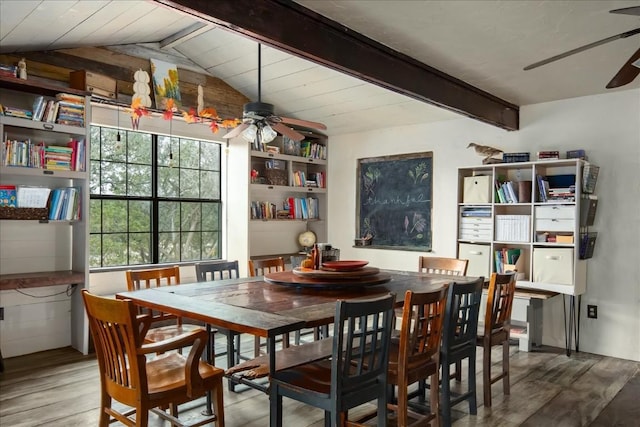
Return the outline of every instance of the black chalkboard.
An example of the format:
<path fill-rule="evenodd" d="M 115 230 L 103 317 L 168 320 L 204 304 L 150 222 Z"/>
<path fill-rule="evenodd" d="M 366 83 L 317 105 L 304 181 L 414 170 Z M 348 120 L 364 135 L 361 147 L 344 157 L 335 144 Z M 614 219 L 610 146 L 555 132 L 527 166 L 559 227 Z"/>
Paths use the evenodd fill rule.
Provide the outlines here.
<path fill-rule="evenodd" d="M 356 237 L 364 237 L 369 234 L 373 236 L 371 248 L 385 248 L 409 250 L 430 251 L 432 239 L 431 227 L 433 167 L 432 152 L 417 153 L 371 158 L 359 159 L 357 171 L 358 180 L 357 221 Z"/>

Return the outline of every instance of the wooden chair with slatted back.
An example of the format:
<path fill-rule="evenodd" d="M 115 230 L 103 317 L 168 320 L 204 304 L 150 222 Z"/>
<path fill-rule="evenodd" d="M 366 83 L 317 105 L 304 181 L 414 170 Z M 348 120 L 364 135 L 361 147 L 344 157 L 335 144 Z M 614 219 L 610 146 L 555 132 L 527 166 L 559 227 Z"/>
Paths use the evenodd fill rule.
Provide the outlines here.
<path fill-rule="evenodd" d="M 267 273 L 277 272 L 285 270 L 285 261 L 281 256 L 276 258 L 260 259 L 249 260 L 249 275 L 252 277 L 258 276 L 262 276 Z"/>
<path fill-rule="evenodd" d="M 283 425 L 283 415 L 282 404 L 283 396 L 325 410 L 325 426 L 347 426 L 348 410 L 374 400 L 377 402 L 378 414 L 377 427 L 387 427 L 386 388 L 388 383 L 387 368 L 389 360 L 389 345 L 392 333 L 393 308 L 395 303 L 395 294 L 390 294 L 385 296 L 367 300 L 349 301 L 337 300 L 334 320 L 333 337 L 326 339 L 332 341 L 332 356 L 318 361 L 304 363 L 294 367 L 276 371 L 270 381 L 270 426 L 279 427 Z"/>
<path fill-rule="evenodd" d="M 483 394 L 485 407 L 491 407 L 491 385 L 502 378 L 503 384 L 503 391 L 505 395 L 510 395 L 509 358 L 509 348 L 510 322 L 514 295 L 516 287 L 515 278 L 515 273 L 503 274 L 492 273 L 489 284 L 484 324 L 479 325 L 476 345 L 483 347 Z M 501 373 L 495 377 L 491 377 L 491 346 L 502 346 L 503 352 Z"/>
<path fill-rule="evenodd" d="M 235 261 L 221 261 L 201 262 L 195 263 L 196 277 L 198 282 L 213 281 L 235 278 L 239 278 L 239 265 L 237 260 Z M 216 330 L 212 330 L 212 334 L 210 337 L 211 358 L 215 356 L 213 352 L 215 347 L 214 336 L 216 331 L 225 335 L 227 339 L 227 366 L 230 367 L 240 362 L 240 334 L 228 329 L 222 328 L 216 328 Z M 230 389 L 234 388 L 230 381 Z"/>
<path fill-rule="evenodd" d="M 207 343 L 207 333 L 202 329 L 165 341 L 145 344 L 144 336 L 150 324 L 150 316 L 138 314 L 137 309 L 131 300 L 121 300 L 92 295 L 83 289 L 82 294 L 99 365 L 101 386 L 101 408 L 99 427 L 106 427 L 112 422 L 119 421 L 128 426 L 148 426 L 149 410 L 175 425 L 183 425 L 178 418 L 178 405 L 199 398 L 211 389 L 214 403 L 214 414 L 193 425 L 203 425 L 215 421 L 215 426 L 224 426 L 224 413 L 222 379 L 225 372 L 199 359 Z M 112 408 L 112 399 L 132 408 L 124 413 Z M 191 346 L 187 357 L 170 350 Z M 148 360 L 149 354 L 162 354 Z M 170 407 L 170 414 L 160 409 Z M 135 420 L 130 419 L 135 413 Z"/>
<path fill-rule="evenodd" d="M 434 419 L 436 426 L 440 426 L 439 401 L 439 388 L 440 350 L 447 293 L 447 287 L 438 290 L 429 292 L 419 292 L 407 291 L 405 295 L 401 327 L 399 339 L 394 338 L 391 343 L 389 353 L 388 378 L 389 387 L 397 386 L 398 393 L 397 402 L 388 402 L 388 408 L 396 412 L 398 427 L 409 426 L 409 413 L 414 420 L 410 425 L 421 425 Z M 410 384 L 430 378 L 430 408 L 424 415 L 409 410 L 408 403 L 410 396 L 408 391 Z"/>
<path fill-rule="evenodd" d="M 418 271 L 426 273 L 460 276 L 465 276 L 466 274 L 468 264 L 468 260 L 452 258 L 439 257 L 419 256 L 419 262 Z"/>
<path fill-rule="evenodd" d="M 178 266 L 141 270 L 127 270 L 126 275 L 128 290 L 133 291 L 137 290 L 163 286 L 174 286 L 180 284 L 180 271 Z M 150 328 L 145 337 L 146 342 L 155 342 L 165 340 L 181 334 L 190 332 L 201 327 L 200 326 L 191 324 L 183 324 L 182 319 L 176 316 L 156 311 L 148 311 L 151 317 L 151 324 L 160 324 L 160 326 Z M 170 320 L 175 320 L 175 324 L 167 324 Z"/>
<path fill-rule="evenodd" d="M 258 259 L 248 260 L 248 266 L 249 276 L 251 277 L 262 276 L 268 273 L 285 271 L 285 261 L 281 256 L 276 258 Z M 254 357 L 259 357 L 261 345 L 260 337 L 256 336 L 254 340 Z M 289 347 L 290 337 L 288 333 L 283 335 L 282 344 L 285 348 Z"/>

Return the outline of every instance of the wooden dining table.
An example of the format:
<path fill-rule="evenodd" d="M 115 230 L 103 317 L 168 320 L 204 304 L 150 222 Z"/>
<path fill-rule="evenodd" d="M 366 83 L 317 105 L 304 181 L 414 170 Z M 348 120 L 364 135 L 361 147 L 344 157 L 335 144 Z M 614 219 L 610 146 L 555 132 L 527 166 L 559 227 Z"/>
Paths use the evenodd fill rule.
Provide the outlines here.
<path fill-rule="evenodd" d="M 439 289 L 454 280 L 460 282 L 474 280 L 472 278 L 403 271 L 383 270 L 380 274 L 389 276 L 387 282 L 362 285 L 347 280 L 343 285 L 337 283 L 333 286 L 298 286 L 294 284 L 273 283 L 262 277 L 241 278 L 166 286 L 118 293 L 115 297 L 130 299 L 139 306 L 201 321 L 210 326 L 224 328 L 241 333 L 246 333 L 266 338 L 269 370 L 269 377 L 276 371 L 276 339 L 283 334 L 309 328 L 327 325 L 333 322 L 337 300 L 351 300 L 371 298 L 395 292 L 397 306 L 402 306 L 406 290 L 421 292 Z M 266 392 L 267 388 L 230 377 L 233 382 L 251 385 Z M 228 356 L 229 369 L 234 363 L 233 355 Z"/>

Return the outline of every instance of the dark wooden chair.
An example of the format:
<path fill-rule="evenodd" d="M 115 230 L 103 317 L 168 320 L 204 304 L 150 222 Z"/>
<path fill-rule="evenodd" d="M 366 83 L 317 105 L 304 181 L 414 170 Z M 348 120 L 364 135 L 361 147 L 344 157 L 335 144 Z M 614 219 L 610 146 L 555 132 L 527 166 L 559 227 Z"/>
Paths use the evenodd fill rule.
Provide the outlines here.
<path fill-rule="evenodd" d="M 196 276 L 198 282 L 213 281 L 239 277 L 239 268 L 238 261 L 213 261 L 211 262 L 200 262 L 195 264 Z M 209 327 L 211 332 L 210 339 L 209 363 L 213 363 L 215 356 L 214 350 L 215 348 L 215 333 L 219 332 L 226 336 L 227 342 L 227 366 L 228 368 L 240 362 L 240 355 L 241 351 L 240 344 L 240 334 L 228 329 L 222 328 L 217 328 L 213 330 Z M 229 387 L 233 388 L 232 383 Z"/>
<path fill-rule="evenodd" d="M 441 410 L 443 425 L 447 426 L 451 425 L 451 407 L 465 400 L 469 400 L 469 412 L 473 415 L 477 414 L 476 381 L 476 343 L 479 311 L 481 302 L 484 277 L 480 277 L 476 281 L 464 283 L 453 283 L 449 285 L 446 305 L 440 357 L 442 376 Z M 450 382 L 451 378 L 450 371 L 451 363 L 459 367 L 464 359 L 468 359 L 468 392 L 453 396 L 451 391 Z"/>
<path fill-rule="evenodd" d="M 262 276 L 268 273 L 285 271 L 285 260 L 281 257 L 277 257 L 275 258 L 258 259 L 248 260 L 248 266 L 249 276 L 251 277 Z M 254 340 L 254 357 L 258 357 L 260 354 L 260 349 L 262 345 L 260 337 L 256 336 Z M 288 333 L 283 335 L 282 340 L 282 346 L 285 348 L 289 347 L 290 341 L 290 337 Z"/>
<path fill-rule="evenodd" d="M 180 284 L 180 271 L 178 266 L 140 270 L 127 270 L 126 275 L 128 290 L 133 291 L 137 290 L 163 286 L 174 286 Z M 148 311 L 151 317 L 152 328 L 146 333 L 145 340 L 148 342 L 156 342 L 165 340 L 197 329 L 201 329 L 200 325 L 190 324 L 183 324 L 182 318 L 169 314 L 156 311 Z M 153 328 L 153 324 L 160 325 Z"/>
<path fill-rule="evenodd" d="M 492 273 L 489 285 L 484 323 L 478 327 L 477 345 L 483 347 L 483 389 L 484 403 L 485 407 L 491 407 L 491 385 L 501 379 L 503 383 L 503 391 L 505 395 L 510 395 L 509 360 L 509 343 L 511 314 L 515 289 L 515 273 L 503 274 Z M 503 352 L 501 373 L 493 378 L 491 374 L 491 346 L 502 346 Z"/>
<path fill-rule="evenodd" d="M 282 426 L 282 400 L 283 396 L 317 407 L 325 411 L 325 426 L 341 426 L 346 424 L 349 409 L 373 400 L 377 400 L 378 412 L 378 427 L 386 426 L 386 404 L 387 370 L 395 294 L 375 299 L 356 301 L 337 301 L 334 322 L 332 358 L 277 371 L 271 379 L 270 386 L 270 406 L 271 426 Z"/>
<path fill-rule="evenodd" d="M 466 274 L 468 264 L 468 260 L 459 259 L 453 258 L 437 257 L 419 256 L 419 264 L 418 271 L 428 273 L 461 276 L 465 276 Z"/>
<path fill-rule="evenodd" d="M 139 316 L 136 308 L 131 300 L 121 300 L 101 297 L 90 294 L 86 289 L 82 293 L 99 365 L 101 385 L 101 404 L 99 426 L 105 427 L 116 420 L 128 426 L 148 426 L 149 410 L 175 425 L 183 425 L 178 418 L 178 405 L 204 396 L 207 391 L 211 391 L 214 397 L 214 414 L 194 425 L 203 425 L 215 421 L 217 426 L 224 426 L 224 413 L 222 379 L 225 372 L 199 359 L 207 343 L 207 332 L 201 329 L 164 341 L 145 344 L 144 338 L 150 324 L 149 315 Z M 119 412 L 112 407 L 112 399 L 132 408 L 125 412 Z M 171 350 L 191 346 L 187 357 Z M 151 360 L 146 357 L 158 353 L 163 353 Z M 160 409 L 170 407 L 170 414 Z M 135 420 L 130 419 L 135 413 Z"/>
<path fill-rule="evenodd" d="M 439 406 L 439 389 L 440 349 L 447 292 L 446 287 L 436 291 L 419 293 L 407 291 L 405 295 L 400 335 L 392 339 L 389 354 L 388 378 L 390 390 L 388 408 L 396 412 L 397 422 L 398 427 L 405 427 L 411 425 L 424 425 L 433 419 L 438 427 L 440 423 Z M 409 385 L 430 378 L 430 404 L 429 413 L 421 414 L 409 410 L 408 403 L 410 396 L 408 391 Z M 393 403 L 393 386 L 397 386 L 397 401 Z M 415 421 L 409 425 L 409 413 Z"/>

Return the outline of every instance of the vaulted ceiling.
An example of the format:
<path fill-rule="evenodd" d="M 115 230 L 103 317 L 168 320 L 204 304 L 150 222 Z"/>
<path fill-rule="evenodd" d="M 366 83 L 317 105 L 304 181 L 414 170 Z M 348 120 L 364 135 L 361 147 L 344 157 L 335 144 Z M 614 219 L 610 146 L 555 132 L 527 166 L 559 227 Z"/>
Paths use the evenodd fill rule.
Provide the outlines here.
<path fill-rule="evenodd" d="M 529 71 L 522 70 L 526 65 L 586 44 L 637 28 L 640 20 L 637 16 L 611 14 L 608 10 L 639 5 L 636 1 L 429 1 L 297 0 L 300 4 L 392 49 L 508 103 L 523 105 L 640 87 L 640 78 L 618 89 L 605 89 L 605 85 L 640 45 L 640 35 L 613 41 Z M 170 60 L 183 67 L 210 74 L 222 79 L 251 99 L 258 99 L 258 42 L 199 17 L 181 12 L 154 1 L 64 0 L 0 0 L 0 53 L 58 49 L 82 46 L 105 46 L 138 56 Z M 326 123 L 329 135 L 399 125 L 429 122 L 461 117 L 457 114 L 323 66 L 317 62 L 262 44 L 261 100 L 275 104 L 277 112 L 288 116 Z M 250 19 L 267 20 L 274 28 L 296 28 L 291 22 L 280 23 L 266 12 L 256 16 L 258 8 L 245 10 Z M 210 1 L 180 1 L 202 11 Z M 338 51 L 342 46 L 330 46 Z"/>

